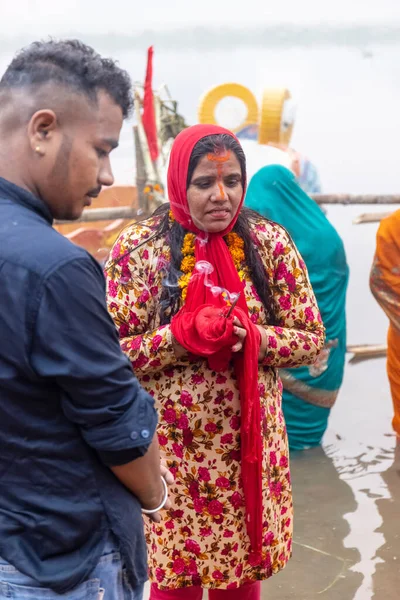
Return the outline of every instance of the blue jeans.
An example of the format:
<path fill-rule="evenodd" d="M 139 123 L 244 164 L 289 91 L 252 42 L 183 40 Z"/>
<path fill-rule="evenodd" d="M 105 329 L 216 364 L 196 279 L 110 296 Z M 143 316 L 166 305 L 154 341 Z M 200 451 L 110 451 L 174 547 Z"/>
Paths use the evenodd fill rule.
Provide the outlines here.
<path fill-rule="evenodd" d="M 36 581 L 18 571 L 0 557 L 0 600 L 124 600 L 143 600 L 143 584 L 134 589 L 129 584 L 117 546 L 113 541 L 108 541 L 97 565 L 90 575 L 88 579 L 69 592 L 63 594 L 59 594 L 47 588 L 40 587 Z"/>

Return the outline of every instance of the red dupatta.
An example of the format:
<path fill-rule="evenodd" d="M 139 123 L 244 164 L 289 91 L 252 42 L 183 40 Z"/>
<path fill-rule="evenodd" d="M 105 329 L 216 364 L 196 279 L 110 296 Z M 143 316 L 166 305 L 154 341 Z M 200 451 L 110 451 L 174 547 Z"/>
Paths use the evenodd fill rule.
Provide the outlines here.
<path fill-rule="evenodd" d="M 260 401 L 258 389 L 258 357 L 260 342 L 260 332 L 250 319 L 241 281 L 224 238 L 233 228 L 243 204 L 245 189 L 237 213 L 227 228 L 219 233 L 206 233 L 198 228 L 191 218 L 187 198 L 186 184 L 190 158 L 194 147 L 200 139 L 217 134 L 226 134 L 237 139 L 232 132 L 215 125 L 196 125 L 182 131 L 176 138 L 171 151 L 168 173 L 168 194 L 174 219 L 187 230 L 197 235 L 195 243 L 195 261 L 207 261 L 215 268 L 210 276 L 213 284 L 233 293 L 241 293 L 236 307 L 231 318 L 226 319 L 226 304 L 221 295 L 215 296 L 205 284 L 205 275 L 194 273 L 188 285 L 186 303 L 172 320 L 171 325 L 173 335 L 182 346 L 195 355 L 208 357 L 210 367 L 217 371 L 225 368 L 232 357 L 231 348 L 237 338 L 233 334 L 233 315 L 238 316 L 247 332 L 243 352 L 233 356 L 240 395 L 241 409 L 241 437 L 242 475 L 246 509 L 246 524 L 253 552 L 260 553 L 262 537 L 262 451 Z"/>

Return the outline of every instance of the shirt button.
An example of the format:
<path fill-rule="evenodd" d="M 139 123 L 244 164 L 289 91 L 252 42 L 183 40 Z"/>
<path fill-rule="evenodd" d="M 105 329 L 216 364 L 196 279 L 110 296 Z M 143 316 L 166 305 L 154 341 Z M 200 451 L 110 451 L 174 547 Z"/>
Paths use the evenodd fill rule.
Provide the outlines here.
<path fill-rule="evenodd" d="M 130 436 L 132 440 L 136 440 L 138 437 L 138 432 L 134 431 L 130 434 Z"/>
<path fill-rule="evenodd" d="M 145 429 L 144 428 L 141 432 L 141 437 L 144 439 L 148 439 L 150 435 L 150 434 L 149 430 Z"/>

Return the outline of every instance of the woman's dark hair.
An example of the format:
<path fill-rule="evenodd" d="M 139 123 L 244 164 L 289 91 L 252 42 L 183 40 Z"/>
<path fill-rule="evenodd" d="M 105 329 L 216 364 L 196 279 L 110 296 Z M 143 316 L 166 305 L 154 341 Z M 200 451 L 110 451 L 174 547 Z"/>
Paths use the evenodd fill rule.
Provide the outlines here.
<path fill-rule="evenodd" d="M 163 204 L 153 214 L 162 216 L 155 232 L 155 237 L 165 236 L 170 247 L 171 255 L 171 260 L 169 265 L 166 269 L 160 301 L 160 316 L 161 324 L 168 324 L 172 317 L 179 310 L 180 294 L 180 289 L 177 284 L 178 280 L 181 275 L 180 266 L 183 258 L 181 250 L 184 237 L 187 232 L 178 222 L 171 223 L 169 217 L 169 204 Z M 278 324 L 277 310 L 269 284 L 268 276 L 257 250 L 256 244 L 251 232 L 250 223 L 260 218 L 258 214 L 244 207 L 241 211 L 233 229 L 243 240 L 247 266 L 252 280 L 258 295 L 265 309 L 268 323 L 272 325 Z M 246 180 L 246 160 L 242 147 L 233 137 L 227 134 L 218 134 L 205 137 L 196 144 L 192 152 L 189 164 L 186 186 L 188 188 L 196 168 L 201 158 L 209 153 L 218 153 L 230 150 L 234 152 L 239 162 L 241 169 L 243 186 Z"/>

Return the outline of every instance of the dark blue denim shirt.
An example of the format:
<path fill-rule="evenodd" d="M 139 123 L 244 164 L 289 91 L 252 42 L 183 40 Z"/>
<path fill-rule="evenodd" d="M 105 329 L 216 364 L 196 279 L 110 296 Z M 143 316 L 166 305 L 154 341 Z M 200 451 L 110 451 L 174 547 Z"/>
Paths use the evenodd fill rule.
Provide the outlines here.
<path fill-rule="evenodd" d="M 147 560 L 140 504 L 106 466 L 124 464 L 144 454 L 155 432 L 157 419 L 153 400 L 138 384 L 128 360 L 121 352 L 115 327 L 106 309 L 104 277 L 100 266 L 86 251 L 72 244 L 52 228 L 52 217 L 45 203 L 26 191 L 0 177 L 0 555 L 19 570 L 37 580 L 39 584 L 61 593 L 68 591 L 85 579 L 96 565 L 111 530 L 117 537 L 131 583 L 135 586 L 147 580 Z"/>

